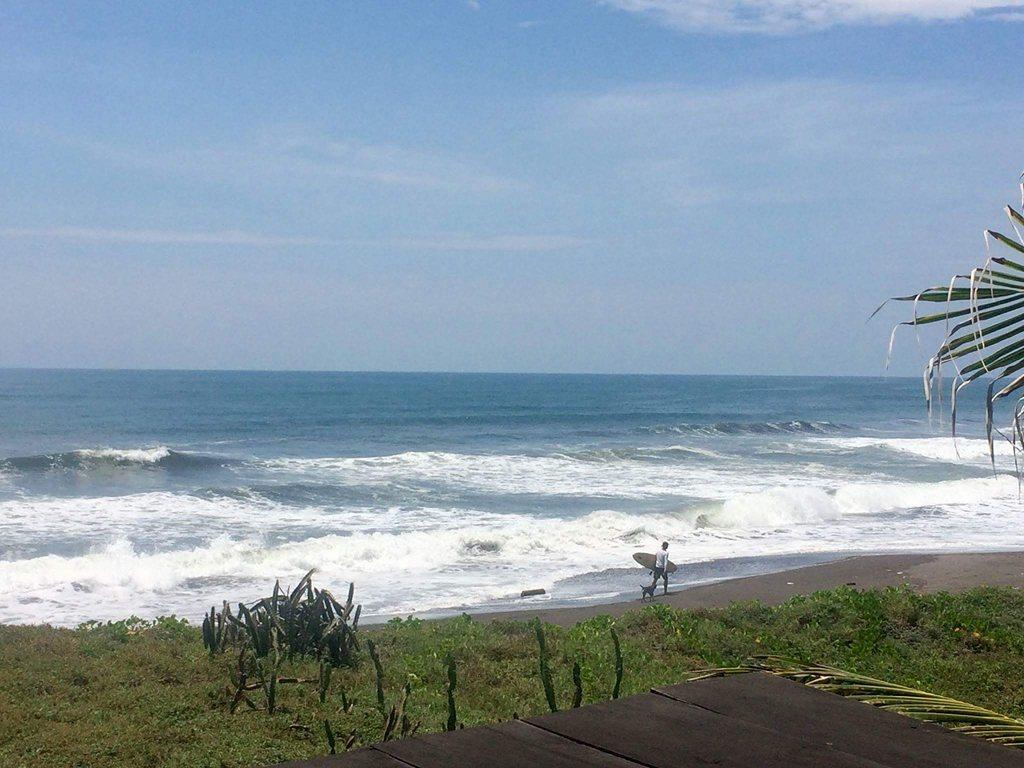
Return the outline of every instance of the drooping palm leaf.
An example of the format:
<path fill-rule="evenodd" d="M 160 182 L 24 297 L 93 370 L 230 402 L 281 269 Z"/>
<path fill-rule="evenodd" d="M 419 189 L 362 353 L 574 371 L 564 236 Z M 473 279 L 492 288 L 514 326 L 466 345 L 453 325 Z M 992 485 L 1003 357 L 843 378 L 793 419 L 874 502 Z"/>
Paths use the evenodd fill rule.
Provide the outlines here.
<path fill-rule="evenodd" d="M 988 709 L 947 697 L 823 665 L 801 663 L 775 656 L 760 656 L 749 659 L 741 666 L 697 671 L 691 680 L 733 674 L 752 672 L 767 672 L 887 710 L 927 722 L 939 723 L 954 730 L 1004 745 L 1024 749 L 1024 721 L 1007 716 Z"/>
<path fill-rule="evenodd" d="M 941 399 L 942 366 L 951 366 L 954 371 L 950 393 L 952 432 L 956 434 L 957 398 L 960 391 L 977 380 L 988 377 L 985 423 L 990 455 L 994 463 L 994 433 L 1003 434 L 993 425 L 993 414 L 996 402 L 1024 389 L 1024 237 L 1020 234 L 1024 224 L 1024 215 L 1008 205 L 1005 210 L 1016 238 L 990 230 L 985 231 L 987 258 L 984 264 L 967 273 L 953 276 L 948 285 L 932 287 L 915 294 L 896 297 L 889 300 L 913 303 L 913 318 L 896 325 L 890 338 L 889 349 L 890 355 L 896 332 L 902 325 L 915 327 L 943 323 L 945 331 L 943 340 L 925 366 L 923 377 L 926 401 L 930 412 L 936 396 Z M 1019 397 L 1013 411 L 1012 428 L 1008 439 L 1015 449 L 1024 448 L 1024 397 Z M 920 313 L 921 302 L 943 304 L 940 312 Z M 1021 184 L 1022 206 L 1024 208 L 1024 184 Z M 993 256 L 993 245 L 1003 253 Z M 884 307 L 884 302 L 872 316 Z"/>

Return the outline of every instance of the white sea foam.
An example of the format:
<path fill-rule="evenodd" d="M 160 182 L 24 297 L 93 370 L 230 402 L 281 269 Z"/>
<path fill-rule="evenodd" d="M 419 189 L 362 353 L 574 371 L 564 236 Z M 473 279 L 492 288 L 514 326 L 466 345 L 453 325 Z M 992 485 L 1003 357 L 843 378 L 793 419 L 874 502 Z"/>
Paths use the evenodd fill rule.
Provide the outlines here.
<path fill-rule="evenodd" d="M 994 477 L 926 483 L 860 483 L 844 485 L 830 493 L 820 488 L 808 487 L 774 488 L 729 499 L 719 509 L 704 516 L 704 523 L 725 527 L 745 529 L 834 520 L 847 515 L 870 515 L 897 510 L 906 510 L 937 506 L 986 505 L 1009 503 L 1017 497 L 1017 479 L 1009 474 Z"/>
<path fill-rule="evenodd" d="M 810 439 L 809 443 L 850 451 L 867 448 L 879 448 L 932 460 L 952 463 L 967 462 L 977 463 L 990 461 L 989 443 L 984 438 L 945 437 L 915 438 L 832 437 Z M 1014 449 L 1005 439 L 997 438 L 993 445 L 997 459 L 1012 459 Z"/>
<path fill-rule="evenodd" d="M 469 510 L 419 510 L 419 526 L 405 525 L 401 531 L 367 530 L 320 536 L 271 545 L 257 537 L 236 540 L 225 534 L 197 547 L 145 553 L 123 538 L 75 557 L 51 555 L 0 562 L 0 621 L 53 620 L 68 623 L 92 617 L 120 615 L 132 600 L 167 611 L 195 614 L 197 606 L 226 597 L 255 597 L 271 578 L 293 579 L 311 567 L 337 578 L 355 579 L 361 586 L 361 595 L 382 610 L 412 610 L 507 594 L 512 574 L 550 581 L 596 565 L 607 566 L 609 546 L 629 551 L 656 538 L 652 530 L 690 530 L 693 524 L 670 516 L 642 519 L 613 511 L 597 512 L 572 520 L 511 515 L 489 515 Z"/>
<path fill-rule="evenodd" d="M 104 459 L 120 462 L 126 462 L 144 464 L 155 464 L 171 455 L 171 451 L 166 445 L 147 448 L 125 449 L 103 448 L 78 450 L 73 453 L 83 458 Z"/>
<path fill-rule="evenodd" d="M 243 498 L 227 496 L 208 498 L 164 491 L 116 496 L 90 497 L 40 497 L 22 496 L 0 501 L 0 557 L 11 543 L 42 539 L 75 542 L 102 542 L 114 539 L 203 539 L 220 533 L 251 538 L 268 538 L 294 529 L 350 531 L 378 527 L 401 531 L 439 524 L 453 514 L 449 509 L 421 507 L 381 507 L 348 505 L 343 507 L 284 505 L 251 494 Z M 476 512 L 485 521 L 489 514 Z"/>
<path fill-rule="evenodd" d="M 862 549 L 1024 546 L 1024 513 L 1012 475 L 932 483 L 852 483 L 833 488 L 793 484 L 694 505 L 672 514 L 647 514 L 608 509 L 571 517 L 506 514 L 454 507 L 318 508 L 291 509 L 265 502 L 220 498 L 211 500 L 160 492 L 96 499 L 19 499 L 0 503 L 2 525 L 59 534 L 63 525 L 72 538 L 88 529 L 90 516 L 104 515 L 105 527 L 88 552 L 0 560 L 0 621 L 50 621 L 67 624 L 87 619 L 174 612 L 195 617 L 205 606 L 226 599 L 249 599 L 261 595 L 275 577 L 292 582 L 308 569 L 317 568 L 326 584 L 339 589 L 351 578 L 369 612 L 398 613 L 493 600 L 528 586 L 550 587 L 560 578 L 627 564 L 630 553 L 668 539 L 683 559 Z M 159 541 L 138 545 L 139 532 L 167 530 L 184 523 L 196 542 Z M 289 541 L 276 534 L 300 523 L 308 533 Z"/>
<path fill-rule="evenodd" d="M 743 495 L 725 501 L 720 508 L 701 517 L 704 524 L 714 526 L 747 529 L 759 527 L 775 527 L 791 524 L 834 519 L 841 514 L 835 501 L 835 496 L 820 488 L 807 487 L 775 488 Z"/>
<path fill-rule="evenodd" d="M 268 469 L 337 484 L 413 485 L 422 483 L 486 493 L 591 496 L 625 499 L 642 499 L 660 496 L 692 496 L 726 498 L 737 493 L 754 491 L 768 484 L 786 485 L 807 480 L 806 471 L 799 480 L 785 467 L 762 467 L 755 477 L 744 463 L 726 460 L 717 463 L 680 461 L 663 463 L 639 460 L 587 461 L 565 455 L 538 456 L 494 454 L 464 454 L 445 452 L 406 452 L 387 456 L 356 458 L 281 459 L 268 462 Z M 833 468 L 818 479 L 840 482 L 847 476 L 841 468 Z"/>

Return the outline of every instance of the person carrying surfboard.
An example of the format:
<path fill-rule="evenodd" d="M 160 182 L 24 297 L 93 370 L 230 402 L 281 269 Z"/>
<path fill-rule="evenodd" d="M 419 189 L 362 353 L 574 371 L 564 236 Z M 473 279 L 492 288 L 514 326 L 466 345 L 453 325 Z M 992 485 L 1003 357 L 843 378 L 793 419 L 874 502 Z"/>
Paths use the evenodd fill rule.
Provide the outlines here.
<path fill-rule="evenodd" d="M 659 578 L 663 579 L 664 588 L 662 593 L 667 595 L 668 573 L 668 549 L 669 545 L 667 541 L 663 541 L 660 549 L 657 553 L 655 559 L 655 565 L 653 571 L 653 580 L 651 586 L 652 591 L 656 586 Z"/>

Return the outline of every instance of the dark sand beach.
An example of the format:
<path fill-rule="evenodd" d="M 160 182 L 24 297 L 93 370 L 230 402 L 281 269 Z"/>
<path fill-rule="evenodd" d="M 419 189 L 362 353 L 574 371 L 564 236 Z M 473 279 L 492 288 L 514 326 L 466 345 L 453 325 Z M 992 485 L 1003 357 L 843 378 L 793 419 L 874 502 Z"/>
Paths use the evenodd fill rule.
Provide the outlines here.
<path fill-rule="evenodd" d="M 988 553 L 896 554 L 856 556 L 827 563 L 797 568 L 774 573 L 726 580 L 716 583 L 672 590 L 665 596 L 658 594 L 656 601 L 676 608 L 723 607 L 734 601 L 756 600 L 775 605 L 795 596 L 846 585 L 863 589 L 905 585 L 922 592 L 959 591 L 979 586 L 995 586 L 1024 587 L 1024 551 Z M 628 601 L 568 607 L 536 608 L 475 614 L 474 618 L 485 620 L 523 620 L 538 616 L 547 622 L 567 627 L 593 616 L 606 614 L 616 616 L 642 605 L 638 599 Z"/>

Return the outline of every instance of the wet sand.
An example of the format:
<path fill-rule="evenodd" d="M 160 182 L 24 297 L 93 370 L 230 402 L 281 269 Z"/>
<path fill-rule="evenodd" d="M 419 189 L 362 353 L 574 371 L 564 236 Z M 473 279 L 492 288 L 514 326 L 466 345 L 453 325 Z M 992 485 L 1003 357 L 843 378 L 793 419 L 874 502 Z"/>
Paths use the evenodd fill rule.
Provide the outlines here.
<path fill-rule="evenodd" d="M 1024 589 L 1024 552 L 1001 552 L 995 553 L 943 554 L 896 554 L 861 556 L 769 574 L 734 579 L 670 591 L 664 597 L 659 591 L 655 601 L 679 608 L 720 607 L 736 601 L 758 600 L 770 604 L 780 603 L 794 596 L 845 585 L 865 589 L 905 584 L 920 592 L 959 591 L 977 586 L 1008 586 Z M 527 620 L 537 616 L 550 623 L 566 626 L 597 615 L 618 615 L 643 605 L 638 598 L 630 601 L 569 607 L 535 608 L 472 614 L 478 620 Z"/>

